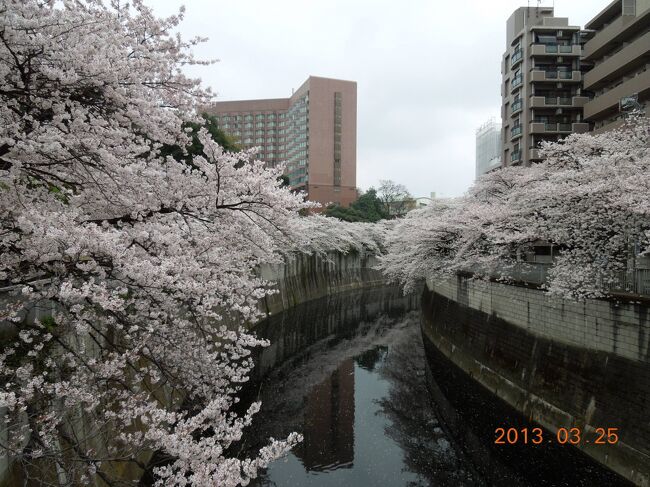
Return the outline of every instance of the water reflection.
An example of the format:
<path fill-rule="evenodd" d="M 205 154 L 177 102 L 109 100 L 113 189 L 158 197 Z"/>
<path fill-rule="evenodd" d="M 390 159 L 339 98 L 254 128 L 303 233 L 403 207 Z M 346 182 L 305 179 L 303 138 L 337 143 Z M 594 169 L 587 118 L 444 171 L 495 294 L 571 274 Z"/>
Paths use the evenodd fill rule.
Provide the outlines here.
<path fill-rule="evenodd" d="M 354 395 L 355 386 L 354 361 L 346 358 L 329 377 L 312 388 L 306 398 L 304 410 L 304 422 L 302 431 L 304 438 L 302 445 L 296 450 L 296 455 L 302 462 L 307 471 L 325 471 L 337 468 L 352 468 L 354 458 L 354 414 L 355 410 Z"/>
<path fill-rule="evenodd" d="M 619 477 L 603 468 L 575 449 L 552 445 L 499 447 L 494 445 L 495 425 L 507 424 L 516 428 L 531 427 L 524 417 L 498 400 L 433 349 L 429 341 L 423 344 L 418 299 L 400 297 L 399 290 L 380 291 L 327 298 L 274 317 L 259 328 L 260 335 L 270 338 L 272 344 L 260 358 L 253 398 L 262 400 L 262 409 L 254 421 L 243 449 L 252 453 L 266 444 L 268 437 L 282 438 L 292 431 L 302 432 L 305 440 L 284 459 L 273 463 L 254 483 L 258 486 L 385 486 L 398 487 L 506 485 L 510 486 L 562 486 L 627 485 Z"/>
<path fill-rule="evenodd" d="M 241 407 L 253 400 L 262 400 L 262 406 L 243 442 L 234 446 L 241 457 L 249 457 L 267 445 L 269 437 L 283 438 L 293 431 L 301 432 L 305 439 L 284 459 L 273 463 L 253 484 L 259 486 L 351 486 L 355 487 L 378 486 L 404 487 L 497 485 L 518 486 L 563 486 L 628 485 L 623 480 L 574 449 L 549 445 L 496 448 L 493 437 L 495 426 L 530 427 L 530 423 L 453 365 L 428 342 L 422 342 L 418 296 L 401 296 L 399 289 L 383 288 L 377 290 L 326 297 L 270 318 L 257 328 L 258 335 L 269 339 L 272 344 L 258 355 L 254 375 L 242 398 Z"/>
<path fill-rule="evenodd" d="M 407 484 L 411 486 L 435 485 L 442 486 L 471 485 L 485 485 L 463 454 L 458 454 L 439 420 L 428 391 L 425 373 L 426 365 L 421 333 L 415 319 L 411 318 L 413 325 L 406 328 L 398 341 L 393 343 L 379 372 L 391 385 L 388 395 L 379 400 L 382 412 L 390 421 L 385 433 L 398 444 L 405 453 L 404 458 L 406 470 L 419 474 L 419 481 Z"/>
<path fill-rule="evenodd" d="M 307 336 L 316 337 L 315 329 L 321 330 L 320 338 L 308 340 L 302 353 L 284 353 L 282 362 L 266 370 L 273 370 L 260 380 L 258 397 L 263 403 L 262 409 L 255 421 L 256 429 L 248 440 L 251 448 L 263 444 L 268 436 L 281 437 L 292 431 L 300 431 L 305 439 L 286 459 L 273 463 L 258 481 L 256 485 L 297 486 L 382 486 L 476 485 L 475 477 L 455 451 L 438 422 L 428 398 L 424 374 L 424 355 L 419 330 L 419 314 L 407 311 L 417 304 L 410 302 L 389 316 L 381 312 L 381 306 L 375 307 L 376 313 L 367 313 L 364 320 L 348 323 L 344 326 L 326 326 L 317 319 L 303 324 Z M 276 337 L 283 343 L 282 350 L 287 352 L 286 338 Z M 297 343 L 303 339 L 294 335 L 288 342 Z M 293 333 L 287 321 L 280 324 Z"/>

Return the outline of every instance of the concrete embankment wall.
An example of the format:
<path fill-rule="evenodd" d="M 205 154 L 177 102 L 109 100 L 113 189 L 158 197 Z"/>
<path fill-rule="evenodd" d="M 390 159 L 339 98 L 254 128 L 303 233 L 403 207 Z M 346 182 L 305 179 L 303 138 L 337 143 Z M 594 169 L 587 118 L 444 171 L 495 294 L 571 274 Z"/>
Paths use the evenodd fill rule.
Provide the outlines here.
<path fill-rule="evenodd" d="M 277 291 L 260 302 L 261 309 L 268 315 L 272 315 L 317 298 L 350 290 L 382 286 L 386 283 L 381 273 L 373 268 L 377 259 L 372 255 L 362 255 L 356 252 L 345 254 L 333 252 L 325 256 L 295 254 L 288 257 L 285 264 L 264 266 L 257 271 L 261 277 L 272 283 L 272 287 Z M 26 477 L 19 467 L 5 456 L 0 456 L 0 487 L 12 487 L 16 485 L 23 485 Z M 22 316 L 27 320 L 42 319 L 53 314 L 53 307 L 51 303 L 41 302 L 24 311 Z M 0 323 L 0 342 L 11 339 L 18 331 L 14 325 L 5 321 Z M 142 472 L 129 466 L 116 465 L 113 471 L 132 479 L 137 479 Z M 0 307 L 16 300 L 6 291 L 0 290 Z M 0 423 L 0 441 L 6 437 L 6 431 Z M 151 455 L 150 451 L 140 459 L 146 463 Z M 98 479 L 94 485 L 105 485 Z M 4 415 L 4 410 L 0 407 L 0 416 Z M 84 430 L 84 426 L 80 424 L 80 431 Z M 52 476 L 56 479 L 56 474 L 52 471 Z"/>
<path fill-rule="evenodd" d="M 262 266 L 259 272 L 260 277 L 268 281 L 275 283 L 274 287 L 278 292 L 265 298 L 259 303 L 263 311 L 268 314 L 274 314 L 290 308 L 298 304 L 329 295 L 351 290 L 385 285 L 386 281 L 381 272 L 373 268 L 377 264 L 375 255 L 361 255 L 357 252 L 345 254 L 333 252 L 324 257 L 304 254 L 294 254 L 288 257 L 285 264 Z"/>
<path fill-rule="evenodd" d="M 650 486 L 650 310 L 647 304 L 601 300 L 574 302 L 549 297 L 539 289 L 473 280 L 459 276 L 442 282 L 427 282 L 423 296 L 423 331 L 428 342 L 476 381 L 527 417 L 554 433 L 560 428 L 579 427 L 584 438 L 578 446 L 590 456 L 638 485 Z M 614 445 L 596 445 L 596 428 L 618 428 L 619 441 Z"/>

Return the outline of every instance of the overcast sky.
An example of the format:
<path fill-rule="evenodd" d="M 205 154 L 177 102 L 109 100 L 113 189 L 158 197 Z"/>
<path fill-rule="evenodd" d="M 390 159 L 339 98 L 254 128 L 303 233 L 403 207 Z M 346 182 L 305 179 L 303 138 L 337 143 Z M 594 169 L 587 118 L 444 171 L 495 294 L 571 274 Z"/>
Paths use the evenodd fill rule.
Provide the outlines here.
<path fill-rule="evenodd" d="M 358 112 L 357 185 L 364 189 L 377 184 L 379 179 L 390 179 L 405 184 L 414 196 L 427 196 L 433 190 L 440 196 L 458 196 L 468 188 L 474 177 L 475 129 L 492 116 L 500 117 L 500 60 L 505 47 L 505 22 L 515 8 L 528 5 L 526 0 L 230 0 L 147 0 L 160 16 L 175 13 L 183 3 L 188 9 L 180 31 L 184 37 L 204 36 L 210 39 L 194 51 L 200 57 L 220 60 L 216 64 L 193 68 L 188 74 L 200 78 L 217 93 L 220 100 L 288 97 L 310 75 L 353 80 L 358 83 Z M 608 4 L 611 0 L 555 0 L 555 15 L 569 18 L 571 25 L 583 25 Z M 541 5 L 552 5 L 552 1 L 544 0 Z"/>

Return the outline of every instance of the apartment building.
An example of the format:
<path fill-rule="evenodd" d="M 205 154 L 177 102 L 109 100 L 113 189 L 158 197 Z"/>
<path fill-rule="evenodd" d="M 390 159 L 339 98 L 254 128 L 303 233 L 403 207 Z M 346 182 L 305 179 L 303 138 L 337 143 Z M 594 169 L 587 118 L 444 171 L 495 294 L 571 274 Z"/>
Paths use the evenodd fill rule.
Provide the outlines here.
<path fill-rule="evenodd" d="M 635 109 L 641 109 L 647 113 L 650 96 L 650 0 L 615 0 L 606 7 L 585 25 L 585 33 L 590 39 L 584 44 L 583 62 L 592 65 L 592 69 L 585 73 L 583 87 L 593 93 L 593 99 L 584 105 L 584 118 L 593 124 L 594 131 L 600 132 L 612 129 L 621 124 L 626 112 Z"/>
<path fill-rule="evenodd" d="M 583 107 L 590 99 L 582 93 L 582 70 L 581 57 L 584 40 L 579 26 L 570 26 L 567 18 L 555 17 L 553 7 L 520 7 L 507 20 L 506 50 L 502 58 L 502 166 L 522 164 L 526 165 L 540 160 L 538 148 L 540 143 L 547 140 L 554 141 L 573 132 L 587 132 L 590 127 L 583 119 Z"/>
<path fill-rule="evenodd" d="M 494 119 L 490 119 L 476 130 L 476 161 L 475 176 L 477 177 L 501 166 L 501 124 Z"/>
<path fill-rule="evenodd" d="M 216 102 L 205 110 L 209 114 L 216 116 L 220 127 L 229 134 L 235 137 L 244 148 L 259 147 L 258 157 L 271 167 L 285 161 L 286 165 L 285 172 L 293 189 L 305 191 L 309 200 L 326 204 L 332 202 L 346 207 L 357 199 L 356 180 L 357 82 L 310 76 L 289 98 Z"/>

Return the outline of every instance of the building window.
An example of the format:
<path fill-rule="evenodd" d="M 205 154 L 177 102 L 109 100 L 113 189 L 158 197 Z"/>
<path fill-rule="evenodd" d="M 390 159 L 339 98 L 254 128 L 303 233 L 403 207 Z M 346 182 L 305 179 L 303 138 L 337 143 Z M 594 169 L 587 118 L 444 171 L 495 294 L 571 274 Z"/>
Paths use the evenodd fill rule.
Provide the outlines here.
<path fill-rule="evenodd" d="M 623 0 L 622 3 L 622 15 L 625 16 L 636 16 L 636 0 Z"/>
<path fill-rule="evenodd" d="M 554 35 L 538 35 L 540 34 L 536 35 L 537 39 L 536 38 L 536 43 L 549 45 L 553 45 L 557 44 L 557 37 Z"/>
<path fill-rule="evenodd" d="M 333 151 L 334 155 L 333 168 L 333 185 L 336 187 L 341 185 L 341 161 L 342 127 L 342 92 L 334 92 L 334 136 Z"/>

